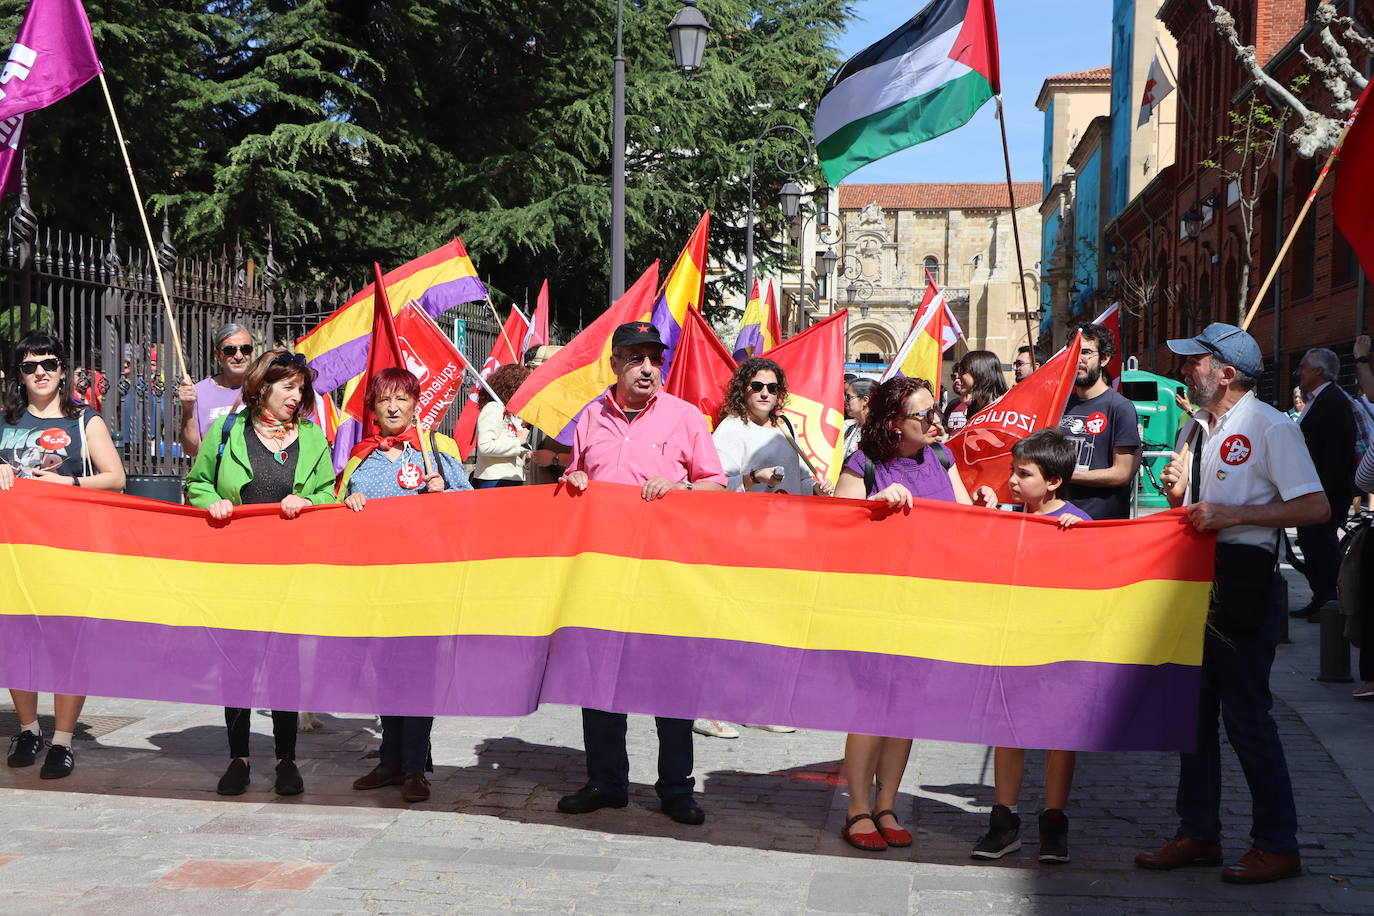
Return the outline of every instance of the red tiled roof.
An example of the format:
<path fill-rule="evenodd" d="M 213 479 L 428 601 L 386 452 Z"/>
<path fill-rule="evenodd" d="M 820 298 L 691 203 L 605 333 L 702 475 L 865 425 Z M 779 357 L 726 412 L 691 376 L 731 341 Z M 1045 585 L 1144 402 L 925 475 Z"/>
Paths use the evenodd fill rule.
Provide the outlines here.
<path fill-rule="evenodd" d="M 1007 204 L 1007 190 L 1005 182 L 988 182 L 984 183 L 897 183 L 841 184 L 839 188 L 839 206 L 841 210 L 857 210 L 873 202 L 886 209 L 988 209 L 1005 208 Z M 1042 182 L 1014 182 L 1016 207 L 1039 205 L 1043 195 Z"/>
<path fill-rule="evenodd" d="M 1046 77 L 1046 83 L 1071 82 L 1093 82 L 1097 81 L 1110 82 L 1111 78 L 1111 67 L 1107 65 L 1090 69 L 1077 71 Z"/>

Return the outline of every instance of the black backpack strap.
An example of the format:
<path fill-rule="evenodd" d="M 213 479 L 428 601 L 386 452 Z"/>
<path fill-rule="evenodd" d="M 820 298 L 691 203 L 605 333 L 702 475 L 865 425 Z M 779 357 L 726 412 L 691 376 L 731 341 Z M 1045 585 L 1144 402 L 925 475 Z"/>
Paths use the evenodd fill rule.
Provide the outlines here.
<path fill-rule="evenodd" d="M 932 448 L 941 466 L 947 471 L 952 468 L 954 461 L 952 453 L 943 443 L 933 443 Z"/>
<path fill-rule="evenodd" d="M 1191 494 L 1190 504 L 1194 504 L 1200 501 L 1200 483 L 1202 452 L 1200 446 L 1202 435 L 1202 429 L 1197 420 L 1193 420 L 1195 428 L 1194 433 L 1188 440 L 1192 448 L 1192 464 L 1190 472 L 1189 486 Z"/>
<path fill-rule="evenodd" d="M 866 497 L 871 497 L 876 487 L 876 473 L 872 459 L 866 453 L 862 453 L 863 458 L 865 493 Z"/>
<path fill-rule="evenodd" d="M 232 412 L 226 415 L 221 430 L 221 436 L 216 453 L 214 471 L 212 478 L 212 485 L 218 490 L 218 480 L 222 458 L 230 436 L 231 431 L 238 417 L 238 412 Z"/>
<path fill-rule="evenodd" d="M 437 447 L 436 434 L 432 428 L 429 432 L 431 451 L 434 457 L 434 462 L 440 476 L 443 481 L 445 492 L 451 488 L 447 477 L 444 471 L 441 455 Z"/>

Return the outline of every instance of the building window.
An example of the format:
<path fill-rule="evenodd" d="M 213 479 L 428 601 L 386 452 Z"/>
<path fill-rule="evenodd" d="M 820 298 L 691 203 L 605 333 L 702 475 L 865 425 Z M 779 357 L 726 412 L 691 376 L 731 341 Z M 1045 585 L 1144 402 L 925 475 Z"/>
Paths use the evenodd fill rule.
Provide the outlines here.
<path fill-rule="evenodd" d="M 938 259 L 933 256 L 927 256 L 924 260 L 923 265 L 924 269 L 929 272 L 931 276 L 937 284 L 940 282 L 939 263 Z"/>
<path fill-rule="evenodd" d="M 1334 242 L 1332 249 L 1331 286 L 1336 287 L 1354 283 L 1358 280 L 1358 262 L 1348 241 L 1336 226 L 1333 219 L 1332 223 Z"/>

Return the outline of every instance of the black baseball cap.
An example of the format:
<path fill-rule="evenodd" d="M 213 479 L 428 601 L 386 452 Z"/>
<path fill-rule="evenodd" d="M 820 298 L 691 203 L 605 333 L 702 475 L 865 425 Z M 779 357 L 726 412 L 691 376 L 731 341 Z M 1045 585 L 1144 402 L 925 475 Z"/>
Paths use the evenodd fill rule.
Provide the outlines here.
<path fill-rule="evenodd" d="M 657 329 L 652 323 L 645 321 L 624 323 L 615 329 L 612 338 L 612 350 L 647 344 L 652 344 L 666 348 L 666 344 L 662 340 Z"/>

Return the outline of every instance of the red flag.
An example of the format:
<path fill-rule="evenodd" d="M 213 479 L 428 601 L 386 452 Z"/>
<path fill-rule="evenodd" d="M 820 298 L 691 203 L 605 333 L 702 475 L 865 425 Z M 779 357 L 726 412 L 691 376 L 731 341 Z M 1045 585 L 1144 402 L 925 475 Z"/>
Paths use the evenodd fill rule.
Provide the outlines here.
<path fill-rule="evenodd" d="M 400 345 L 379 264 L 374 262 L 375 281 L 373 307 L 373 324 L 364 379 L 355 391 L 354 397 L 345 406 L 345 411 L 363 424 L 364 437 L 378 435 L 380 431 L 369 405 L 365 401 L 368 381 L 385 368 L 407 368 L 405 357 Z"/>
<path fill-rule="evenodd" d="M 546 277 L 539 292 L 534 313 L 527 333 L 522 348 L 526 353 L 531 347 L 547 345 L 551 342 L 548 328 L 549 316 L 549 283 Z"/>
<path fill-rule="evenodd" d="M 780 344 L 783 340 L 780 324 L 774 284 L 770 278 L 768 282 L 765 305 L 768 332 L 765 336 L 765 348 L 759 355 L 767 352 L 770 338 L 773 346 Z"/>
<path fill-rule="evenodd" d="M 676 368 L 664 386 L 667 392 L 697 406 L 707 420 L 708 426 L 713 428 L 719 416 L 726 389 L 735 369 L 734 360 L 696 307 L 688 307 L 677 345 Z"/>
<path fill-rule="evenodd" d="M 480 371 L 481 378 L 486 379 L 500 366 L 521 361 L 522 353 L 511 351 L 516 342 L 523 342 L 530 328 L 530 324 L 518 308 L 512 307 L 502 331 L 494 342 L 490 352 Z M 477 404 L 478 387 L 474 384 L 458 418 L 453 437 L 465 461 L 475 447 L 477 417 L 480 410 Z"/>
<path fill-rule="evenodd" d="M 395 318 L 395 326 L 408 369 L 418 378 L 421 387 L 417 424 L 423 430 L 434 430 L 456 397 L 462 391 L 468 365 L 467 360 L 417 301 L 411 300 Z"/>
<path fill-rule="evenodd" d="M 1374 114 L 1360 115 L 1366 106 L 1374 107 L 1370 101 L 1373 81 L 1362 92 L 1351 118 L 1351 124 L 1342 148 L 1337 151 L 1340 163 L 1332 199 L 1334 217 L 1342 234 L 1354 250 L 1366 275 L 1374 275 L 1374 204 L 1374 134 Z"/>
<path fill-rule="evenodd" d="M 837 480 L 843 457 L 843 401 L 844 344 L 847 310 L 842 310 L 788 340 L 765 354 L 783 368 L 787 376 L 788 394 L 783 413 L 790 419 L 800 447 L 816 470 L 817 476 L 833 483 Z"/>
<path fill-rule="evenodd" d="M 1095 318 L 1092 323 L 1106 328 L 1111 332 L 1113 343 L 1114 355 L 1102 364 L 1102 369 L 1111 377 L 1114 390 L 1120 391 L 1121 375 L 1121 370 L 1124 365 L 1124 354 L 1122 350 L 1120 302 L 1112 304 L 1109 308 Z"/>
<path fill-rule="evenodd" d="M 988 486 L 996 490 L 1000 502 L 1012 503 L 1008 484 L 1011 468 L 1011 447 L 1033 431 L 1058 425 L 1075 380 L 1082 338 L 1081 331 L 1068 348 L 1059 352 L 1024 381 L 970 419 L 948 442 L 970 495 L 979 486 Z"/>

